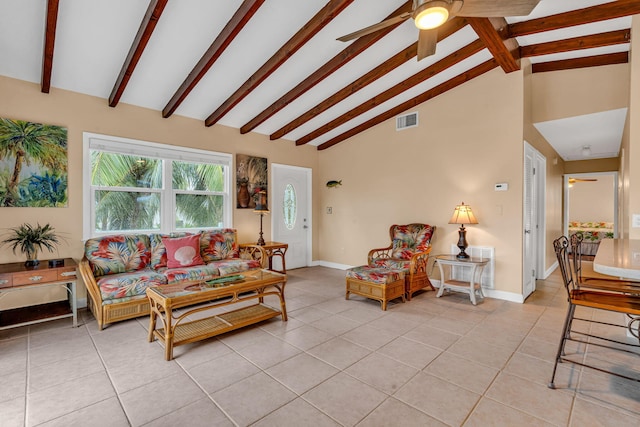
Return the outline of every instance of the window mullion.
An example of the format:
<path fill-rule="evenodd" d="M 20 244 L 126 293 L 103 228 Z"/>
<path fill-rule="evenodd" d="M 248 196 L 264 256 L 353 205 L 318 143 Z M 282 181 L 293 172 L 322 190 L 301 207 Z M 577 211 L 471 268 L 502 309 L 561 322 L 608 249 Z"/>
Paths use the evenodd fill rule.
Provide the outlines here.
<path fill-rule="evenodd" d="M 161 201 L 162 209 L 161 215 L 162 221 L 162 230 L 164 233 L 168 233 L 174 230 L 176 212 L 175 214 L 175 198 L 173 192 L 172 177 L 173 173 L 172 160 L 163 160 L 163 182 L 162 203 Z"/>

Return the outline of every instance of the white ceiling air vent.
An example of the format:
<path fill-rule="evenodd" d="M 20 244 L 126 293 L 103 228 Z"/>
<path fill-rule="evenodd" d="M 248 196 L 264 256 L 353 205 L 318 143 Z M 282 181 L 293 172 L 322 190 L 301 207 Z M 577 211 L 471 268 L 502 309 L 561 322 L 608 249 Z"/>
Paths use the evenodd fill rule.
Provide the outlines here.
<path fill-rule="evenodd" d="M 418 112 L 413 112 L 408 114 L 396 117 L 396 129 L 397 131 L 406 129 L 418 126 Z"/>

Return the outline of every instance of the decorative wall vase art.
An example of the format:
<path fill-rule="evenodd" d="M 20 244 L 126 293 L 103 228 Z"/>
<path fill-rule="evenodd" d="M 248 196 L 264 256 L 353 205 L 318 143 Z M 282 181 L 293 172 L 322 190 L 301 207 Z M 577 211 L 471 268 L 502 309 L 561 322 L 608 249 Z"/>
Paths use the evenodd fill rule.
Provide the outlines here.
<path fill-rule="evenodd" d="M 0 118 L 0 207 L 68 207 L 68 192 L 67 131 L 65 127 L 4 118 Z"/>
<path fill-rule="evenodd" d="M 266 196 L 260 194 L 261 191 L 268 192 L 267 158 L 254 157 L 248 155 L 236 154 L 236 186 L 237 208 L 241 208 L 256 209 L 256 208 L 267 209 L 268 205 Z M 265 202 L 265 206 L 256 206 L 260 204 L 261 200 Z"/>

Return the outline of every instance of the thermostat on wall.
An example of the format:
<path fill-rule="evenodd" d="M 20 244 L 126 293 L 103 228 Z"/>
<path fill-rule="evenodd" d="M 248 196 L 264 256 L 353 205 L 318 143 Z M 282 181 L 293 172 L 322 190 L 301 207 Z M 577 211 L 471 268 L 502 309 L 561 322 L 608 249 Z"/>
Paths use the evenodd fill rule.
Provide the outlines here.
<path fill-rule="evenodd" d="M 499 183 L 495 184 L 495 191 L 507 191 L 508 189 L 508 183 Z"/>

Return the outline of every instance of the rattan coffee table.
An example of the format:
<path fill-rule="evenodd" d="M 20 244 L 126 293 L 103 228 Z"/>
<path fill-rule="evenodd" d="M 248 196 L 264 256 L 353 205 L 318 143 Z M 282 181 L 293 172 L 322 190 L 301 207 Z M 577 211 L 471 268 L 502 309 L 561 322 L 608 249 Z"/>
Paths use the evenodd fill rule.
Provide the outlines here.
<path fill-rule="evenodd" d="M 255 270 L 224 278 L 219 281 L 185 283 L 147 288 L 146 293 L 151 305 L 148 340 L 152 342 L 157 338 L 165 344 L 165 357 L 167 361 L 173 359 L 173 347 L 206 339 L 233 330 L 269 319 L 281 315 L 283 322 L 287 320 L 284 290 L 287 279 L 286 275 L 266 270 Z M 256 304 L 247 306 L 231 311 L 219 312 L 207 317 L 190 320 L 186 318 L 196 313 L 249 300 L 256 300 Z M 263 298 L 268 295 L 279 296 L 280 306 L 279 310 L 265 304 Z M 186 311 L 182 311 L 174 316 L 173 310 L 183 307 L 192 306 L 197 304 L 203 304 Z M 161 329 L 156 327 L 158 317 L 162 323 Z"/>

